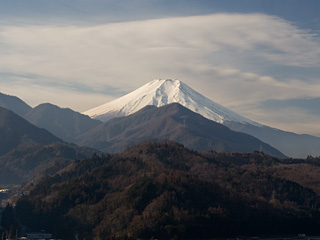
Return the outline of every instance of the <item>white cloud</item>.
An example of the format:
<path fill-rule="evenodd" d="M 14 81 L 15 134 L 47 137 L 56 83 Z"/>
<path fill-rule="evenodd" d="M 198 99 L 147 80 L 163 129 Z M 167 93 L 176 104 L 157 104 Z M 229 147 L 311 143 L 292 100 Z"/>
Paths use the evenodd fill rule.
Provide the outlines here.
<path fill-rule="evenodd" d="M 70 108 L 75 109 L 71 106 L 76 106 L 80 103 L 84 109 L 88 109 L 92 106 L 96 104 L 102 104 L 106 101 L 110 101 L 113 99 L 101 93 L 87 92 L 81 91 L 67 87 L 58 86 L 50 85 L 41 85 L 31 81 L 22 77 L 17 78 L 13 79 L 9 83 L 0 79 L 1 92 L 10 95 L 17 96 L 31 106 L 34 107 L 40 104 L 49 102 L 64 108 Z M 14 88 L 12 83 L 15 83 Z"/>
<path fill-rule="evenodd" d="M 255 53 L 273 61 L 291 65 L 319 65 L 319 44 L 313 41 L 312 37 L 280 19 L 264 15 L 243 15 L 221 14 L 215 15 L 162 19 L 81 27 L 77 26 L 64 27 L 48 26 L 3 27 L 0 36 L 0 40 L 3 45 L 0 61 L 2 69 L 33 73 L 38 75 L 55 77 L 73 81 L 89 82 L 102 84 L 110 78 L 117 78 L 120 84 L 128 81 L 128 75 L 144 72 L 149 72 L 153 75 L 152 70 L 159 70 L 169 68 L 178 72 L 182 60 L 184 66 L 190 67 L 194 64 L 203 64 L 205 56 L 214 54 L 219 51 L 232 50 L 235 55 L 240 52 L 247 51 L 249 55 Z"/>
<path fill-rule="evenodd" d="M 253 116 L 256 102 L 272 98 L 281 99 L 297 97 L 318 96 L 320 86 L 317 81 L 307 81 L 308 76 L 304 79 L 293 80 L 287 79 L 279 79 L 271 72 L 266 71 L 260 66 L 283 65 L 305 68 L 320 66 L 320 41 L 316 37 L 286 21 L 276 17 L 260 14 L 218 14 L 203 16 L 170 18 L 90 26 L 55 26 L 51 25 L 27 26 L 1 26 L 0 31 L 0 73 L 1 91 L 21 88 L 19 96 L 30 102 L 61 102 L 79 111 L 101 104 L 102 94 L 95 95 L 91 92 L 99 92 L 109 86 L 127 91 L 132 90 L 155 78 L 178 78 L 218 103 Z M 26 76 L 12 81 L 1 73 L 7 73 Z M 105 101 L 110 100 L 113 96 L 106 92 Z M 81 90 L 71 88 L 77 84 L 81 85 Z M 244 67 L 249 58 L 252 64 Z M 81 96 L 83 101 L 73 101 Z M 90 91 L 86 95 L 83 89 L 86 88 Z M 37 94 L 22 94 L 29 91 Z M 28 82 L 32 82 L 32 87 L 28 87 Z M 282 75 L 286 74 L 285 69 Z"/>
<path fill-rule="evenodd" d="M 307 113 L 302 109 L 295 107 L 286 107 L 281 109 L 281 111 L 277 110 L 269 109 L 258 109 L 251 115 L 261 123 L 268 125 L 275 128 L 281 129 L 281 130 L 294 132 L 300 134 L 309 134 L 315 136 L 320 136 L 319 116 Z"/>

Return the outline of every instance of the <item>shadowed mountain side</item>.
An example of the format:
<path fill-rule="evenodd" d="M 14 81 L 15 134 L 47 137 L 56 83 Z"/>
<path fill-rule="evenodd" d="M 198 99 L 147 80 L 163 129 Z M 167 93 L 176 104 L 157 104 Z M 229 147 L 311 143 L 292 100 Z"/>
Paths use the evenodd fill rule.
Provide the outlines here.
<path fill-rule="evenodd" d="M 81 147 L 71 144 L 60 142 L 45 145 L 37 144 L 21 145 L 12 151 L 4 155 L 0 156 L 0 165 L 4 167 L 5 176 L 0 176 L 0 184 L 19 184 L 32 178 L 38 178 L 46 174 L 53 174 L 72 162 L 76 160 L 84 159 L 92 156 L 95 152 L 99 151 L 89 148 Z"/>
<path fill-rule="evenodd" d="M 234 131 L 246 133 L 251 135 L 265 142 L 270 144 L 278 149 L 283 153 L 288 156 L 296 158 L 305 158 L 310 155 L 315 156 L 319 156 L 320 144 L 320 138 L 305 134 L 297 134 L 280 130 L 265 126 L 261 127 L 257 127 L 250 124 L 245 124 L 234 122 L 228 122 L 228 121 L 223 124 L 228 127 Z"/>
<path fill-rule="evenodd" d="M 0 108 L 0 155 L 4 154 L 16 148 L 20 145 L 29 145 L 33 143 L 40 144 L 49 144 L 55 142 L 62 142 L 62 140 L 56 137 L 47 131 L 47 130 L 36 127 L 24 119 L 13 112 L 4 108 Z"/>
<path fill-rule="evenodd" d="M 0 170 L 0 184 L 6 185 L 15 184 L 19 184 L 24 181 L 23 180 L 21 177 L 20 177 L 13 171 L 6 167 L 1 167 Z"/>
<path fill-rule="evenodd" d="M 56 137 L 46 130 L 36 127 L 23 118 L 11 111 L 0 107 L 0 164 L 1 168 L 0 173 L 0 184 L 16 184 L 21 183 L 34 176 L 34 174 L 39 174 L 49 167 L 52 169 L 52 162 L 61 159 L 67 162 L 74 160 L 86 158 L 92 156 L 97 150 L 84 147 L 79 147 L 73 144 L 69 144 Z M 61 167 L 65 167 L 64 163 Z M 55 166 L 58 170 L 59 166 Z"/>
<path fill-rule="evenodd" d="M 0 107 L 2 107 L 10 110 L 21 116 L 22 116 L 32 109 L 30 106 L 23 101 L 17 97 L 0 93 Z"/>
<path fill-rule="evenodd" d="M 187 147 L 197 150 L 213 150 L 220 151 L 243 152 L 263 151 L 271 155 L 281 157 L 285 157 L 282 153 L 269 145 L 249 135 L 232 131 L 228 128 L 213 121 L 207 119 L 198 114 L 191 111 L 177 103 L 173 103 L 159 108 L 152 106 L 148 106 L 137 112 L 126 117 L 113 119 L 78 137 L 77 144 L 93 147 L 106 152 L 117 152 L 122 150 L 126 147 L 147 139 L 169 139 L 183 144 Z"/>
<path fill-rule="evenodd" d="M 49 103 L 41 104 L 36 107 L 32 109 L 26 114 L 24 116 L 27 120 L 38 127 L 44 128 L 65 141 L 70 142 L 74 142 L 74 138 L 78 135 L 82 133 L 86 132 L 98 126 L 101 122 L 67 108 L 61 108 Z"/>

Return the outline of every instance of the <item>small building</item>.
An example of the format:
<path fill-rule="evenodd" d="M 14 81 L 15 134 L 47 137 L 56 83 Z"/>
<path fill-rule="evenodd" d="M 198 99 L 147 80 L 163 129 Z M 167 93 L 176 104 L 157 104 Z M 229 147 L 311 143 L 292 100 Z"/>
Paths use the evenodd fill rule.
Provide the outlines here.
<path fill-rule="evenodd" d="M 10 189 L 5 188 L 1 188 L 3 189 L 0 189 L 0 193 L 1 193 L 5 194 L 10 193 Z"/>
<path fill-rule="evenodd" d="M 27 239 L 29 240 L 33 240 L 48 239 L 52 239 L 52 234 L 50 233 L 46 233 L 43 232 L 39 233 L 27 233 Z"/>

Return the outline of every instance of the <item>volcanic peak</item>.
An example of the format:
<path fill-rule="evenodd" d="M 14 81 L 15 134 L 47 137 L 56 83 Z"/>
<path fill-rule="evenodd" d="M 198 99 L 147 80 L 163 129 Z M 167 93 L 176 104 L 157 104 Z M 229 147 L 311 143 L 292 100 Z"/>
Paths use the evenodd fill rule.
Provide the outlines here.
<path fill-rule="evenodd" d="M 233 121 L 243 123 L 249 123 L 257 126 L 261 125 L 248 119 L 216 103 L 197 92 L 181 81 L 176 79 L 156 79 L 131 92 L 124 96 L 102 105 L 87 111 L 83 113 L 93 118 L 104 121 L 107 121 L 112 118 L 117 117 L 126 116 L 136 112 L 146 106 L 151 105 L 159 107 L 172 103 L 179 103 L 183 106 L 209 119 L 219 123 L 222 123 L 226 121 Z"/>

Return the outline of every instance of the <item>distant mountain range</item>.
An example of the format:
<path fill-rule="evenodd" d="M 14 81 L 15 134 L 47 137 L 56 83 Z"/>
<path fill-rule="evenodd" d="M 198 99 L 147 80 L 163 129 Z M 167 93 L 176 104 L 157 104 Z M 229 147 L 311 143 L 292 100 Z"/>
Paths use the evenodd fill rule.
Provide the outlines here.
<path fill-rule="evenodd" d="M 11 111 L 4 108 L 0 107 L 0 131 L 1 135 L 0 142 L 0 155 L 5 154 L 14 149 L 16 149 L 20 146 L 27 146 L 31 144 L 48 144 L 56 142 L 62 142 L 62 140 L 58 138 L 46 130 L 36 127 L 21 117 Z"/>
<path fill-rule="evenodd" d="M 289 157 L 305 158 L 309 155 L 320 156 L 320 138 L 308 135 L 304 135 L 287 132 L 260 124 L 242 116 L 210 100 L 180 81 L 167 79 L 168 80 L 155 80 L 148 83 L 136 90 L 120 98 L 85 112 L 81 114 L 70 109 L 62 108 L 48 103 L 32 108 L 16 97 L 3 94 L 0 94 L 0 106 L 7 107 L 38 127 L 46 129 L 64 141 L 86 145 L 109 152 L 121 150 L 125 147 L 137 143 L 141 140 L 149 138 L 156 139 L 161 139 L 165 138 L 184 143 L 187 147 L 199 150 L 206 150 L 213 149 L 219 151 L 263 151 L 280 156 L 279 152 Z M 138 117 L 139 121 L 130 116 L 150 105 L 157 107 L 165 106 L 172 103 L 177 103 L 193 112 L 201 115 L 207 119 L 225 126 L 236 132 L 249 134 L 260 140 L 249 148 L 244 146 L 248 144 L 237 145 L 238 139 L 232 139 L 222 138 L 214 135 L 216 130 L 204 129 L 195 121 L 182 131 L 181 123 L 173 122 L 165 112 L 160 109 L 161 115 L 153 113 L 154 119 L 149 119 Z M 168 131 L 163 130 L 157 133 L 156 128 L 161 129 L 160 118 Z M 278 153 L 269 150 L 261 141 L 272 147 L 279 150 Z M 125 119 L 118 117 L 129 117 L 130 120 Z M 209 126 L 217 127 L 210 122 Z M 188 118 L 193 119 L 190 112 Z M 178 117 L 184 120 L 184 115 Z M 100 120 L 104 121 L 108 124 L 103 124 Z M 122 122 L 121 127 L 117 122 Z M 168 116 L 166 120 L 163 116 Z"/>
<path fill-rule="evenodd" d="M 95 153 L 100 151 L 84 147 L 79 147 L 74 144 L 70 144 L 63 141 L 46 130 L 38 128 L 13 112 L 4 108 L 0 107 L 0 180 L 0 184 L 6 184 L 21 183 L 32 177 L 36 174 L 41 174 L 41 172 L 53 167 L 51 162 L 58 160 L 61 167 L 72 160 L 77 160 L 92 156 Z M 60 167 L 56 165 L 55 167 L 57 171 Z"/>
<path fill-rule="evenodd" d="M 74 142 L 75 137 L 96 127 L 102 122 L 92 119 L 85 115 L 79 113 L 67 108 L 61 108 L 57 106 L 47 103 L 41 104 L 30 110 L 23 117 L 33 124 L 39 127 L 46 129 L 58 137 L 68 142 Z"/>
<path fill-rule="evenodd" d="M 182 143 L 188 147 L 197 150 L 211 150 L 220 151 L 243 152 L 264 151 L 269 154 L 280 157 L 285 157 L 285 155 L 269 145 L 249 135 L 235 132 L 188 109 L 177 103 L 165 105 L 161 108 L 147 106 L 136 113 L 122 118 L 115 118 L 106 123 L 92 119 L 87 116 L 68 109 L 63 109 L 51 104 L 47 103 L 30 109 L 22 116 L 26 119 L 38 127 L 44 128 L 65 141 L 72 142 L 80 145 L 94 148 L 106 152 L 120 152 L 129 146 L 134 145 L 144 140 L 150 139 L 157 140 L 168 139 Z M 238 116 L 233 114 L 235 119 Z"/>
<path fill-rule="evenodd" d="M 20 116 L 24 118 L 34 125 L 40 128 L 44 128 L 59 138 L 67 142 L 74 142 L 76 136 L 83 133 L 88 131 L 97 126 L 102 122 L 92 119 L 86 115 L 76 112 L 68 108 L 61 108 L 55 105 L 48 103 L 44 103 L 37 106 L 33 108 L 28 105 L 20 99 L 16 97 L 0 93 L 0 107 L 6 108 L 14 112 Z"/>
<path fill-rule="evenodd" d="M 169 139 L 183 144 L 187 147 L 197 150 L 212 150 L 219 151 L 244 152 L 263 151 L 271 155 L 281 157 L 285 157 L 281 152 L 250 135 L 233 131 L 222 125 L 208 119 L 188 109 L 177 103 L 173 103 L 162 107 L 148 106 L 126 117 L 112 119 L 88 132 L 81 135 L 77 138 L 76 143 L 85 146 L 94 147 L 106 152 L 120 152 L 129 146 L 137 144 L 138 142 L 150 139 L 157 140 Z"/>
<path fill-rule="evenodd" d="M 25 115 L 28 111 L 32 109 L 32 107 L 31 107 L 19 98 L 15 96 L 0 93 L 0 107 L 2 107 L 10 110 L 21 116 Z"/>
<path fill-rule="evenodd" d="M 320 138 L 306 134 L 298 134 L 277 129 L 266 126 L 262 126 L 260 127 L 249 124 L 243 124 L 235 122 L 226 121 L 223 125 L 224 125 L 235 131 L 246 133 L 251 135 L 275 147 L 287 156 L 297 158 L 305 158 L 309 156 L 320 156 Z"/>
<path fill-rule="evenodd" d="M 106 121 L 114 117 L 123 116 L 127 116 L 139 110 L 148 105 L 153 105 L 159 107 L 175 102 L 209 119 L 222 124 L 233 130 L 249 134 L 267 143 L 276 148 L 286 155 L 291 157 L 304 158 L 310 155 L 316 156 L 320 155 L 320 138 L 304 134 L 302 135 L 284 131 L 263 125 L 248 119 L 216 103 L 197 92 L 179 80 L 165 79 L 167 80 L 155 80 L 148 83 L 134 91 L 122 97 L 92 109 L 83 113 L 95 118 Z"/>

